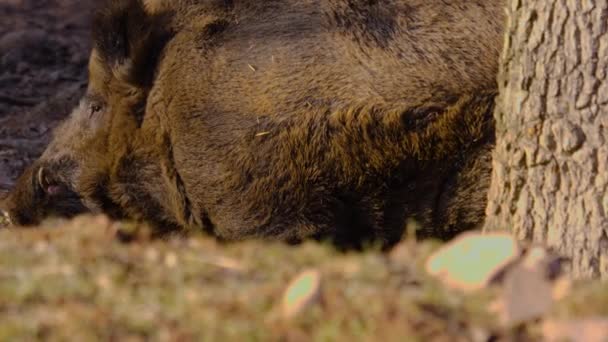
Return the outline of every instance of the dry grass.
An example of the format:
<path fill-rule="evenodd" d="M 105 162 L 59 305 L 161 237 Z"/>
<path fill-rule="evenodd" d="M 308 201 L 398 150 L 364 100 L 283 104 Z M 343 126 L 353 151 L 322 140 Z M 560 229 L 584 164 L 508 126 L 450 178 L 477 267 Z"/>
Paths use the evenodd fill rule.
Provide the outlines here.
<path fill-rule="evenodd" d="M 324 341 L 345 340 L 434 340 L 484 340 L 492 336 L 505 337 L 532 338 L 535 329 L 527 327 L 506 332 L 498 329 L 493 316 L 486 312 L 493 291 L 465 295 L 447 290 L 421 272 L 423 261 L 438 244 L 404 242 L 392 256 L 371 250 L 364 253 L 339 253 L 329 246 L 313 243 L 292 247 L 277 243 L 255 242 L 221 245 L 204 236 L 176 237 L 161 241 L 148 239 L 145 227 L 109 222 L 103 218 L 82 217 L 70 222 L 56 221 L 34 230 L 2 230 L 0 236 L 0 340 L 32 339 L 73 340 L 145 339 L 160 340 L 264 340 Z M 319 270 L 322 278 L 322 299 L 294 319 L 282 320 L 278 306 L 286 284 L 301 271 L 311 267 Z M 590 291 L 573 296 L 555 311 L 563 317 L 578 311 L 588 314 L 606 313 L 608 304 L 604 285 L 590 285 Z"/>

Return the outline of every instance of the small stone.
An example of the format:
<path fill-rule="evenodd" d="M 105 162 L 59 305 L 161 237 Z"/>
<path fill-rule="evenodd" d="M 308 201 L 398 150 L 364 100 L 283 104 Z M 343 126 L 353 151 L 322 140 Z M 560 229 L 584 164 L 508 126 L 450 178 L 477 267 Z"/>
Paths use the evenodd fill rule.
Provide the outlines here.
<path fill-rule="evenodd" d="M 302 272 L 295 279 L 293 279 L 287 287 L 283 295 L 282 302 L 282 312 L 284 318 L 292 318 L 319 301 L 321 292 L 321 280 L 320 271 L 313 269 Z"/>

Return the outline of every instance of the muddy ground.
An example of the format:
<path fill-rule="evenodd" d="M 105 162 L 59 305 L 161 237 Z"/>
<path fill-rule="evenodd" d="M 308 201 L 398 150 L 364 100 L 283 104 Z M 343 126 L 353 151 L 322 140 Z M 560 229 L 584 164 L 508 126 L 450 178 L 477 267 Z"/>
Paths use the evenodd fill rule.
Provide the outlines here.
<path fill-rule="evenodd" d="M 90 33 L 89 28 L 92 9 L 95 2 L 88 0 L 0 0 L 0 63 L 0 196 L 9 189 L 23 169 L 39 156 L 48 142 L 52 128 L 65 117 L 76 103 L 86 87 L 86 67 L 90 46 Z"/>

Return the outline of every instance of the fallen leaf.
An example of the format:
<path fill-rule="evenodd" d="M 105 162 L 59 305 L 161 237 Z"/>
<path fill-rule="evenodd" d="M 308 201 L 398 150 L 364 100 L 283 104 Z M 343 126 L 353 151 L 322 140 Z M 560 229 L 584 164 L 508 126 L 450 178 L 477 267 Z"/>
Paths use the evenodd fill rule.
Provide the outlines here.
<path fill-rule="evenodd" d="M 553 305 L 552 285 L 550 281 L 546 279 L 542 273 L 537 270 L 528 268 L 521 265 L 517 265 L 511 269 L 505 277 L 502 290 L 500 296 L 492 307 L 494 312 L 499 315 L 501 322 L 504 326 L 512 326 L 541 316 L 547 312 Z"/>
<path fill-rule="evenodd" d="M 507 270 L 502 279 L 502 290 L 498 299 L 492 306 L 493 311 L 498 314 L 503 325 L 509 327 L 540 317 L 549 311 L 556 299 L 564 296 L 568 288 L 568 281 L 561 278 L 553 279 L 549 276 L 548 269 L 556 258 L 545 249 L 541 247 L 533 247 L 526 252 L 519 261 Z"/>
<path fill-rule="evenodd" d="M 509 234 L 497 233 L 488 234 L 470 233 L 465 233 L 445 245 L 428 258 L 425 271 L 441 280 L 447 286 L 465 291 L 472 291 L 485 287 L 497 273 L 501 272 L 506 266 L 516 260 L 521 253 L 517 243 Z"/>
<path fill-rule="evenodd" d="M 282 302 L 282 310 L 284 318 L 291 318 L 297 315 L 316 302 L 320 299 L 321 289 L 321 280 L 320 271 L 312 269 L 303 272 L 293 279 L 287 287 L 283 295 Z"/>

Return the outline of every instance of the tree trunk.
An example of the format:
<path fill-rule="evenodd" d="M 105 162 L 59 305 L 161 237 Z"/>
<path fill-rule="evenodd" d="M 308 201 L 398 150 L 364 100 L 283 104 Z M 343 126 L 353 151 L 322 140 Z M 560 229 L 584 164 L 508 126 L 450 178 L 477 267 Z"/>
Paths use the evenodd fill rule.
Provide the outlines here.
<path fill-rule="evenodd" d="M 500 93 L 495 114 L 497 129 L 497 144 L 494 154 L 493 171 L 487 210 L 485 230 L 511 229 L 518 238 L 549 245 L 571 259 L 572 274 L 579 277 L 598 276 L 608 279 L 608 0 L 508 0 L 508 22 L 499 78 Z"/>

